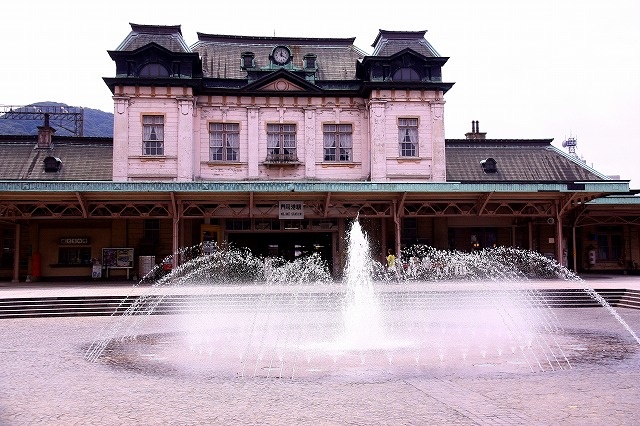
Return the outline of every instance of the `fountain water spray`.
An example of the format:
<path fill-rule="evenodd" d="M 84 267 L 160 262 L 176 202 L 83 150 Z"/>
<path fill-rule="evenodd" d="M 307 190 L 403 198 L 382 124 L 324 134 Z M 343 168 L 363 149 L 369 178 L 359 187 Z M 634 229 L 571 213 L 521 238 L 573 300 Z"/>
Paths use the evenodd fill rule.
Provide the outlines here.
<path fill-rule="evenodd" d="M 172 342 L 169 346 L 153 345 L 157 358 L 179 369 L 199 369 L 210 374 L 234 374 L 238 376 L 297 377 L 315 374 L 337 374 L 341 371 L 401 371 L 407 374 L 443 366 L 459 368 L 525 365 L 531 372 L 572 368 L 560 342 L 566 337 L 555 314 L 541 292 L 530 286 L 532 279 L 549 278 L 581 281 L 573 273 L 536 253 L 510 248 L 501 248 L 471 253 L 446 251 L 417 246 L 398 260 L 399 269 L 388 269 L 373 259 L 369 252 L 369 240 L 356 219 L 349 230 L 347 259 L 342 281 L 333 281 L 320 257 L 314 255 L 291 262 L 256 257 L 246 250 L 224 247 L 203 256 L 197 246 L 179 252 L 180 266 L 167 275 L 154 279 L 149 274 L 141 283 L 154 282 L 147 293 L 114 314 L 114 318 L 87 350 L 85 358 L 94 362 L 106 354 L 127 353 L 127 348 L 150 335 L 145 328 L 149 316 L 178 296 L 187 301 L 173 310 L 183 325 L 179 330 L 156 340 Z M 605 301 L 591 289 L 584 290 L 608 309 L 638 342 L 637 336 Z"/>

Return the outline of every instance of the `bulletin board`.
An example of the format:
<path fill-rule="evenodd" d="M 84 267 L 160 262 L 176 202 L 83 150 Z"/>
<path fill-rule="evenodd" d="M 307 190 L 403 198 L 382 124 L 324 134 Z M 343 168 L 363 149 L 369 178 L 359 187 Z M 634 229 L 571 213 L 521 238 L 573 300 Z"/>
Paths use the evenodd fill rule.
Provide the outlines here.
<path fill-rule="evenodd" d="M 134 248 L 102 248 L 102 263 L 103 267 L 108 269 L 125 268 L 133 268 L 134 264 Z"/>

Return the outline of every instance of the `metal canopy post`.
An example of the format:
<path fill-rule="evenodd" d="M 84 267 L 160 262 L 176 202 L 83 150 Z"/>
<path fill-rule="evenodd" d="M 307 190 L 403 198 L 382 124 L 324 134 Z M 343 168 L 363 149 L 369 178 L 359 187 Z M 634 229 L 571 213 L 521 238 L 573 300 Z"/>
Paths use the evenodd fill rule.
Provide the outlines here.
<path fill-rule="evenodd" d="M 13 271 L 13 277 L 12 282 L 15 283 L 19 282 L 19 275 L 20 241 L 20 224 L 16 222 L 15 227 L 15 238 L 14 248 Z"/>

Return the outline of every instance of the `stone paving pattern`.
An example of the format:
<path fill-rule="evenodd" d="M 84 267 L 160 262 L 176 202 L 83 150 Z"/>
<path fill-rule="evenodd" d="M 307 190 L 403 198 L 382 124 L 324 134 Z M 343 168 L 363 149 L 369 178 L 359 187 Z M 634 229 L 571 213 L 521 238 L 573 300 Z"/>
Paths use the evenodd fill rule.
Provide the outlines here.
<path fill-rule="evenodd" d="M 600 308 L 556 309 L 559 319 L 567 328 L 585 334 L 612 336 L 612 344 L 589 347 L 584 362 L 576 362 L 572 369 L 532 373 L 527 370 L 517 374 L 491 371 L 481 367 L 471 367 L 467 370 L 427 369 L 412 375 L 342 376 L 297 379 L 196 377 L 179 375 L 156 375 L 115 368 L 102 362 L 90 363 L 83 359 L 84 349 L 113 318 L 102 317 L 27 319 L 1 320 L 2 336 L 0 347 L 0 425 L 250 425 L 254 424 L 319 425 L 507 425 L 520 424 L 631 425 L 640 424 L 640 347 L 609 313 Z M 619 313 L 635 331 L 640 330 L 640 310 L 620 309 Z M 172 316 L 155 316 L 150 323 L 159 330 L 171 329 Z"/>

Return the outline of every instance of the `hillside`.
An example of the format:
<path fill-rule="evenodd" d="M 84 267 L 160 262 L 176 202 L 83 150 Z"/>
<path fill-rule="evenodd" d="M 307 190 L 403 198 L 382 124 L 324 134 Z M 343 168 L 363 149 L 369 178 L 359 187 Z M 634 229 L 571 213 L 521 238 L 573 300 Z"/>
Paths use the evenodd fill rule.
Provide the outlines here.
<path fill-rule="evenodd" d="M 88 108 L 84 108 L 84 129 L 83 136 L 92 137 L 113 137 L 113 114 L 95 109 Z M 42 120 L 24 119 L 7 119 L 5 115 L 0 114 L 0 135 L 37 135 L 37 127 L 43 124 Z M 72 135 L 71 131 L 63 128 L 59 124 L 52 120 L 51 126 L 55 128 L 57 136 L 63 135 Z M 68 105 L 54 102 L 38 102 L 24 107 L 52 106 L 63 107 L 69 107 Z"/>

